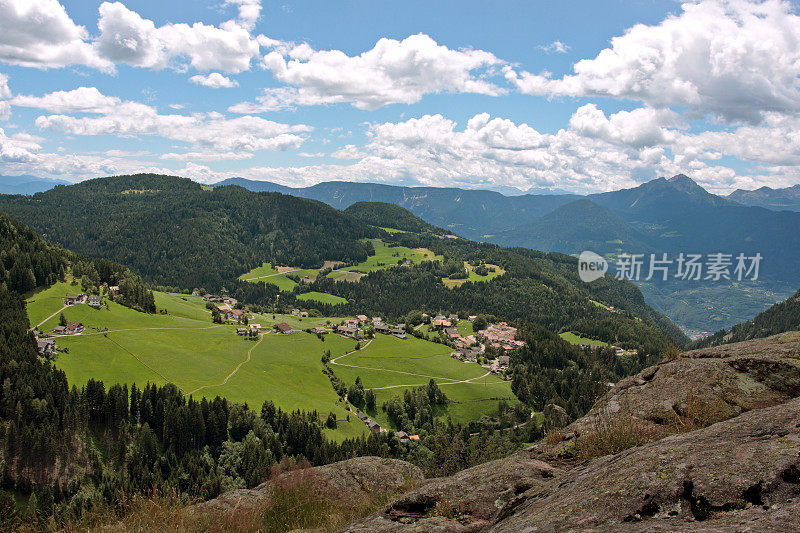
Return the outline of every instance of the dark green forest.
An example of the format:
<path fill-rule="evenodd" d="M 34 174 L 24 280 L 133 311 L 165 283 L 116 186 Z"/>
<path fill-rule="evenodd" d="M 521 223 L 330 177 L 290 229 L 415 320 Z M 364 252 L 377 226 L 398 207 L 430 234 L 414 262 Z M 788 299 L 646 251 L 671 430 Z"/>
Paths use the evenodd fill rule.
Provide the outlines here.
<path fill-rule="evenodd" d="M 336 258 L 345 261 L 364 261 L 372 248 L 358 239 L 384 235 L 383 231 L 360 223 L 320 202 L 272 193 L 254 193 L 239 187 L 224 187 L 208 190 L 188 179 L 154 175 L 137 175 L 96 179 L 69 186 L 59 186 L 49 191 L 31 196 L 0 195 L 0 209 L 20 220 L 52 242 L 78 253 L 104 258 L 130 267 L 150 282 L 167 286 L 219 288 L 227 281 L 267 261 L 277 264 L 320 268 L 326 259 Z"/>
<path fill-rule="evenodd" d="M 436 234 L 445 234 L 450 233 L 424 221 L 404 208 L 391 203 L 377 202 L 356 202 L 345 209 L 344 212 L 355 219 L 367 224 L 380 227 L 387 227 L 415 233 L 430 232 Z"/>

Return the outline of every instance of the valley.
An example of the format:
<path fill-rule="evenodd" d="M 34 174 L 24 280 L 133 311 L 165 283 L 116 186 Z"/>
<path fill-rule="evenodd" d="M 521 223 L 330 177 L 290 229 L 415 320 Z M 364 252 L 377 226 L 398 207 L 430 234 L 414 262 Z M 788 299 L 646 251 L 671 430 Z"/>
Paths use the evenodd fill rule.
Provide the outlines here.
<path fill-rule="evenodd" d="M 385 427 L 392 426 L 380 408 L 381 404 L 413 387 L 426 385 L 431 379 L 444 388 L 451 402 L 436 415 L 463 424 L 497 412 L 498 401 L 516 402 L 509 383 L 476 364 L 463 363 L 450 357 L 451 349 L 446 346 L 410 336 L 404 339 L 381 335 L 363 342 L 363 348 L 354 352 L 355 342 L 334 333 L 320 337 L 304 330 L 343 322 L 347 317 L 302 317 L 293 315 L 249 313 L 249 324 L 259 323 L 261 332 L 257 337 L 237 336 L 237 323 L 213 324 L 203 297 L 185 294 L 156 292 L 155 299 L 159 314 L 144 314 L 107 300 L 99 310 L 84 304 L 64 306 L 64 296 L 75 292 L 76 287 L 68 283 L 58 283 L 29 297 L 27 301 L 30 321 L 44 334 L 58 326 L 61 314 L 69 322 L 81 323 L 84 328 L 80 335 L 42 336 L 54 340 L 57 352 L 54 365 L 65 372 L 70 382 L 79 385 L 95 380 L 109 383 L 175 385 L 185 394 L 196 398 L 222 396 L 232 401 L 260 407 L 268 399 L 284 410 L 318 411 L 322 417 L 333 411 L 337 418 L 337 427 L 329 431 L 331 438 L 338 440 L 367 434 L 368 429 L 340 399 L 323 373 L 322 354 L 330 351 L 331 365 L 338 377 L 350 384 L 360 377 L 365 389 L 375 390 L 378 408 L 369 413 Z M 288 324 L 294 333 L 285 335 L 273 331 L 278 323 Z"/>

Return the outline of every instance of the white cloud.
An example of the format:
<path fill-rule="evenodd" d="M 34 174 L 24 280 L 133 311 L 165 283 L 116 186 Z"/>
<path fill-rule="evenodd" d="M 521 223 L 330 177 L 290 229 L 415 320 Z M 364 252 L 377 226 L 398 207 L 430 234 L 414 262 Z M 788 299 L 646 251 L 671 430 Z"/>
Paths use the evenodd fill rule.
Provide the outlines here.
<path fill-rule="evenodd" d="M 159 114 L 154 107 L 103 95 L 95 88 L 84 87 L 75 90 L 50 93 L 40 97 L 20 96 L 13 100 L 14 105 L 22 105 L 44 109 L 59 114 L 38 116 L 35 122 L 39 128 L 56 130 L 76 135 L 113 135 L 121 137 L 144 136 L 158 136 L 188 143 L 204 152 L 210 151 L 225 152 L 250 152 L 262 150 L 285 150 L 298 148 L 304 141 L 306 133 L 314 129 L 305 125 L 291 125 L 278 123 L 258 117 L 246 116 L 229 119 L 216 112 L 186 115 L 178 114 Z M 80 112 L 98 116 L 74 116 L 66 113 Z"/>
<path fill-rule="evenodd" d="M 2 128 L 0 128 L 0 162 L 5 163 L 29 163 L 35 161 L 38 153 L 41 149 L 38 138 L 25 134 L 20 133 L 7 136 Z"/>
<path fill-rule="evenodd" d="M 255 155 L 251 152 L 212 152 L 208 151 L 206 152 L 167 153 L 161 155 L 160 159 L 166 160 L 183 161 L 210 161 L 233 160 L 242 160 L 251 159 Z"/>
<path fill-rule="evenodd" d="M 200 75 L 195 75 L 189 78 L 193 83 L 215 89 L 222 88 L 230 88 L 238 86 L 238 82 L 216 72 L 213 72 L 206 76 Z"/>
<path fill-rule="evenodd" d="M 249 69 L 251 60 L 259 54 L 259 45 L 246 28 L 233 21 L 225 22 L 218 27 L 197 22 L 191 25 L 183 23 L 163 25 L 157 28 L 152 20 L 145 19 L 119 2 L 104 2 L 99 9 L 100 17 L 98 23 L 101 35 L 93 44 L 101 56 L 116 63 L 122 63 L 159 70 L 169 66 L 180 69 L 186 67 L 178 60 L 188 60 L 188 65 L 199 71 L 218 70 L 226 72 L 240 72 Z"/>
<path fill-rule="evenodd" d="M 0 99 L 5 99 L 11 97 L 11 92 L 8 86 L 8 77 L 6 74 L 0 73 Z"/>
<path fill-rule="evenodd" d="M 353 144 L 349 144 L 331 153 L 331 157 L 338 159 L 358 159 L 362 158 L 366 156 L 366 154 L 360 150 Z"/>
<path fill-rule="evenodd" d="M 55 68 L 70 65 L 83 65 L 107 71 L 113 70 L 113 63 L 99 56 L 90 44 L 86 42 L 89 36 L 85 28 L 74 23 L 58 0 L 1 0 L 0 5 L 0 60 L 16 65 L 39 68 Z"/>
<path fill-rule="evenodd" d="M 536 48 L 549 54 L 556 53 L 566 53 L 571 47 L 560 41 L 556 40 L 546 45 L 540 45 L 536 47 Z"/>
<path fill-rule="evenodd" d="M 674 111 L 660 109 L 640 108 L 629 111 L 621 111 L 612 115 L 608 118 L 595 104 L 586 104 L 578 109 L 569 120 L 569 128 L 587 137 L 601 139 L 611 143 L 625 145 L 638 148 L 670 143 L 675 139 L 675 132 L 667 128 L 681 126 L 682 122 Z"/>
<path fill-rule="evenodd" d="M 224 4 L 238 6 L 238 21 L 242 26 L 251 31 L 254 29 L 256 23 L 259 19 L 262 7 L 261 4 L 261 0 L 224 0 Z"/>
<path fill-rule="evenodd" d="M 800 18 L 794 12 L 791 3 L 775 0 L 756 2 L 741 0 L 704 0 L 682 4 L 682 12 L 653 26 L 638 24 L 611 40 L 611 46 L 601 51 L 595 58 L 581 60 L 574 67 L 574 74 L 555 79 L 546 73 L 517 72 L 509 66 L 505 67 L 506 77 L 522 92 L 535 95 L 606 96 L 642 101 L 653 107 L 686 106 L 700 114 L 710 113 L 731 122 L 741 121 L 760 122 L 766 112 L 795 113 L 800 109 L 798 77 L 800 73 Z"/>
<path fill-rule="evenodd" d="M 18 95 L 11 100 L 12 104 L 16 106 L 42 109 L 54 113 L 93 113 L 97 114 L 114 112 L 112 111 L 123 102 L 118 98 L 104 95 L 94 87 L 80 87 L 74 90 L 49 93 L 42 96 Z"/>
<path fill-rule="evenodd" d="M 261 112 L 301 105 L 314 105 L 338 103 L 350 103 L 360 109 L 374 109 L 392 103 L 416 103 L 426 94 L 445 92 L 496 95 L 503 94 L 505 90 L 484 79 L 494 67 L 502 65 L 502 61 L 489 52 L 468 49 L 454 50 L 438 44 L 427 35 L 417 34 L 400 41 L 387 38 L 380 39 L 373 48 L 357 56 L 350 56 L 339 50 L 316 51 L 305 43 L 290 47 L 271 42 L 275 49 L 264 56 L 262 65 L 288 87 L 266 89 L 256 103 L 243 103 L 231 107 L 231 111 L 243 113 Z"/>

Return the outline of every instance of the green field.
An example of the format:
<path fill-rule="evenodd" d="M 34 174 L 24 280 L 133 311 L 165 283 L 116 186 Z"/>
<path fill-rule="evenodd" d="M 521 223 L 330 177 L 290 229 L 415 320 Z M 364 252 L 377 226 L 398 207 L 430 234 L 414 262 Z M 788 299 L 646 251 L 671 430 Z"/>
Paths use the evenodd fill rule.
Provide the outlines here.
<path fill-rule="evenodd" d="M 386 268 L 391 264 L 396 266 L 399 260 L 407 259 L 411 260 L 415 264 L 423 261 L 442 260 L 442 256 L 435 255 L 432 251 L 423 248 L 417 249 L 413 249 L 401 246 L 392 246 L 378 239 L 373 239 L 372 242 L 375 250 L 375 254 L 357 265 L 343 268 L 337 271 L 331 272 L 328 277 L 337 278 L 336 272 L 346 271 L 368 273 Z"/>
<path fill-rule="evenodd" d="M 91 379 L 101 380 L 108 386 L 114 383 L 135 383 L 140 387 L 148 382 L 160 384 L 173 383 L 188 395 L 212 398 L 218 395 L 259 409 L 264 401 L 271 400 L 285 410 L 315 410 L 326 416 L 328 412 L 335 412 L 340 422 L 337 429 L 328 433 L 337 440 L 366 433 L 366 427 L 354 417 L 346 422 L 347 411 L 334 392 L 329 380 L 322 372 L 321 354 L 329 349 L 334 359 L 354 349 L 355 341 L 330 334 L 321 339 L 301 331 L 312 327 L 340 323 L 344 318 L 318 317 L 301 318 L 288 315 L 254 314 L 250 323 L 260 323 L 266 333 L 257 341 L 236 336 L 235 325 L 213 324 L 201 296 L 155 292 L 159 314 L 145 314 L 111 302 L 97 310 L 83 304 L 64 308 L 64 294 L 79 292 L 75 286 L 60 283 L 28 297 L 28 310 L 32 325 L 43 322 L 41 329 L 46 332 L 58 325 L 60 311 L 70 321 L 82 322 L 86 328 L 82 335 L 55 338 L 58 350 L 68 349 L 68 353 L 60 352 L 54 364 L 66 373 L 70 383 L 81 386 Z M 451 416 L 454 421 L 469 421 L 494 412 L 499 398 L 513 399 L 509 385 L 477 365 L 461 363 L 449 357 L 450 350 L 445 346 L 409 337 L 406 341 L 380 334 L 369 346 L 346 357 L 333 366 L 338 376 L 351 385 L 359 375 L 367 388 L 374 387 L 379 404 L 408 387 L 425 384 L 432 378 L 441 384 L 451 401 L 442 416 Z M 271 327 L 280 322 L 287 322 L 296 332 L 289 335 L 274 334 Z"/>
<path fill-rule="evenodd" d="M 454 422 L 465 422 L 477 419 L 484 415 L 495 413 L 499 399 L 506 399 L 512 403 L 516 401 L 508 381 L 504 381 L 476 364 L 464 363 L 450 357 L 451 350 L 447 346 L 420 340 L 410 336 L 405 341 L 391 336 L 378 335 L 371 343 L 360 351 L 336 360 L 332 366 L 337 375 L 348 383 L 354 382 L 356 377 L 360 377 L 365 388 L 371 388 L 376 392 L 377 405 L 381 404 L 393 395 L 401 394 L 407 388 L 423 385 L 434 379 L 453 403 L 449 404 L 442 417 L 450 416 Z M 386 422 L 381 413 L 374 414 L 378 420 Z"/>
<path fill-rule="evenodd" d="M 474 267 L 465 261 L 464 265 L 468 273 L 468 277 L 463 279 L 455 279 L 443 278 L 443 283 L 449 288 L 453 288 L 462 285 L 467 282 L 484 282 L 489 281 L 506 273 L 499 265 L 486 264 L 487 267 L 496 269 L 494 272 L 490 272 L 485 276 L 481 276 L 474 272 Z"/>
<path fill-rule="evenodd" d="M 597 346 L 608 346 L 608 343 L 592 339 L 585 338 L 578 335 L 572 332 L 562 332 L 559 336 L 563 339 L 570 343 L 575 345 L 579 345 L 582 343 L 586 343 Z"/>
<path fill-rule="evenodd" d="M 338 304 L 347 303 L 347 299 L 326 293 L 314 291 L 297 295 L 297 299 L 300 300 L 314 302 L 314 301 L 322 303 L 334 305 Z"/>
<path fill-rule="evenodd" d="M 298 284 L 284 275 L 280 273 L 268 263 L 264 263 L 263 265 L 239 276 L 239 279 L 255 282 L 263 282 L 273 284 L 283 291 L 290 291 Z M 299 270 L 294 273 L 300 273 Z"/>

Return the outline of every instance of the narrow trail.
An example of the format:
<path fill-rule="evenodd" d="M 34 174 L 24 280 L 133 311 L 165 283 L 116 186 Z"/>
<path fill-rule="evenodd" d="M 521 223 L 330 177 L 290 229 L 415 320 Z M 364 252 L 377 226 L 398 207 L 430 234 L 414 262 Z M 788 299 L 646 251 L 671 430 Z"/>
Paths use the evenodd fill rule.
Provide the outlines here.
<path fill-rule="evenodd" d="M 55 335 L 51 338 L 74 337 L 100 335 L 118 332 L 141 331 L 168 330 L 193 330 L 197 331 L 213 329 L 225 326 L 227 324 L 219 324 L 214 326 L 202 327 L 162 327 L 140 328 L 133 328 L 109 330 L 101 330 L 92 332 L 68 335 Z"/>
<path fill-rule="evenodd" d="M 280 272 L 272 274 L 256 277 L 243 279 L 243 281 L 250 281 L 262 279 L 270 277 L 282 275 L 301 270 L 302 269 L 292 269 L 294 270 L 289 270 L 284 272 Z"/>
<path fill-rule="evenodd" d="M 437 385 L 442 386 L 461 384 L 467 384 L 482 385 L 486 386 L 491 385 L 506 384 L 511 382 L 501 381 L 490 383 L 475 383 L 476 380 L 486 377 L 492 373 L 487 371 L 485 374 L 471 378 L 456 381 L 449 378 L 436 378 L 439 379 L 448 379 L 448 382 L 441 383 L 437 383 Z M 428 384 L 405 384 L 401 385 L 396 385 L 380 387 L 373 387 L 372 390 L 378 390 L 408 387 L 417 387 L 426 385 Z M 372 369 L 375 370 L 382 370 L 380 369 Z"/>
<path fill-rule="evenodd" d="M 54 313 L 43 320 L 31 329 L 36 329 L 43 324 L 55 316 L 63 311 L 68 307 L 70 307 L 68 305 L 64 305 L 63 307 Z"/>
<path fill-rule="evenodd" d="M 186 395 L 186 391 L 176 383 L 168 378 L 158 371 L 146 363 L 135 354 L 126 348 L 126 347 L 110 337 L 106 336 L 105 338 L 123 350 L 134 358 L 138 362 L 146 368 L 160 377 L 167 383 L 171 383 L 179 389 Z"/>
<path fill-rule="evenodd" d="M 486 377 L 492 373 L 488 371 L 483 375 L 461 380 L 450 378 L 416 373 L 397 370 L 368 367 L 343 363 L 337 361 L 356 352 L 355 350 L 329 360 L 331 364 L 352 368 L 374 371 L 395 373 L 414 376 L 422 377 L 444 381 L 436 384 L 441 386 L 467 383 L 478 384 L 473 381 Z M 421 384 L 406 384 L 378 387 L 370 387 L 374 390 L 380 390 L 396 388 L 413 387 L 426 385 L 426 383 Z M 372 339 L 362 347 L 360 351 L 366 348 L 372 341 Z M 501 381 L 496 383 L 484 384 L 489 385 L 501 384 L 507 382 Z"/>
<path fill-rule="evenodd" d="M 251 360 L 251 355 L 253 351 L 263 340 L 266 334 L 259 334 L 259 340 L 248 350 L 246 359 L 238 364 L 235 368 L 221 383 L 209 385 L 205 385 L 197 388 L 187 394 L 191 395 L 201 390 L 214 387 L 222 386 L 228 383 L 229 379 L 236 374 L 243 365 Z"/>

